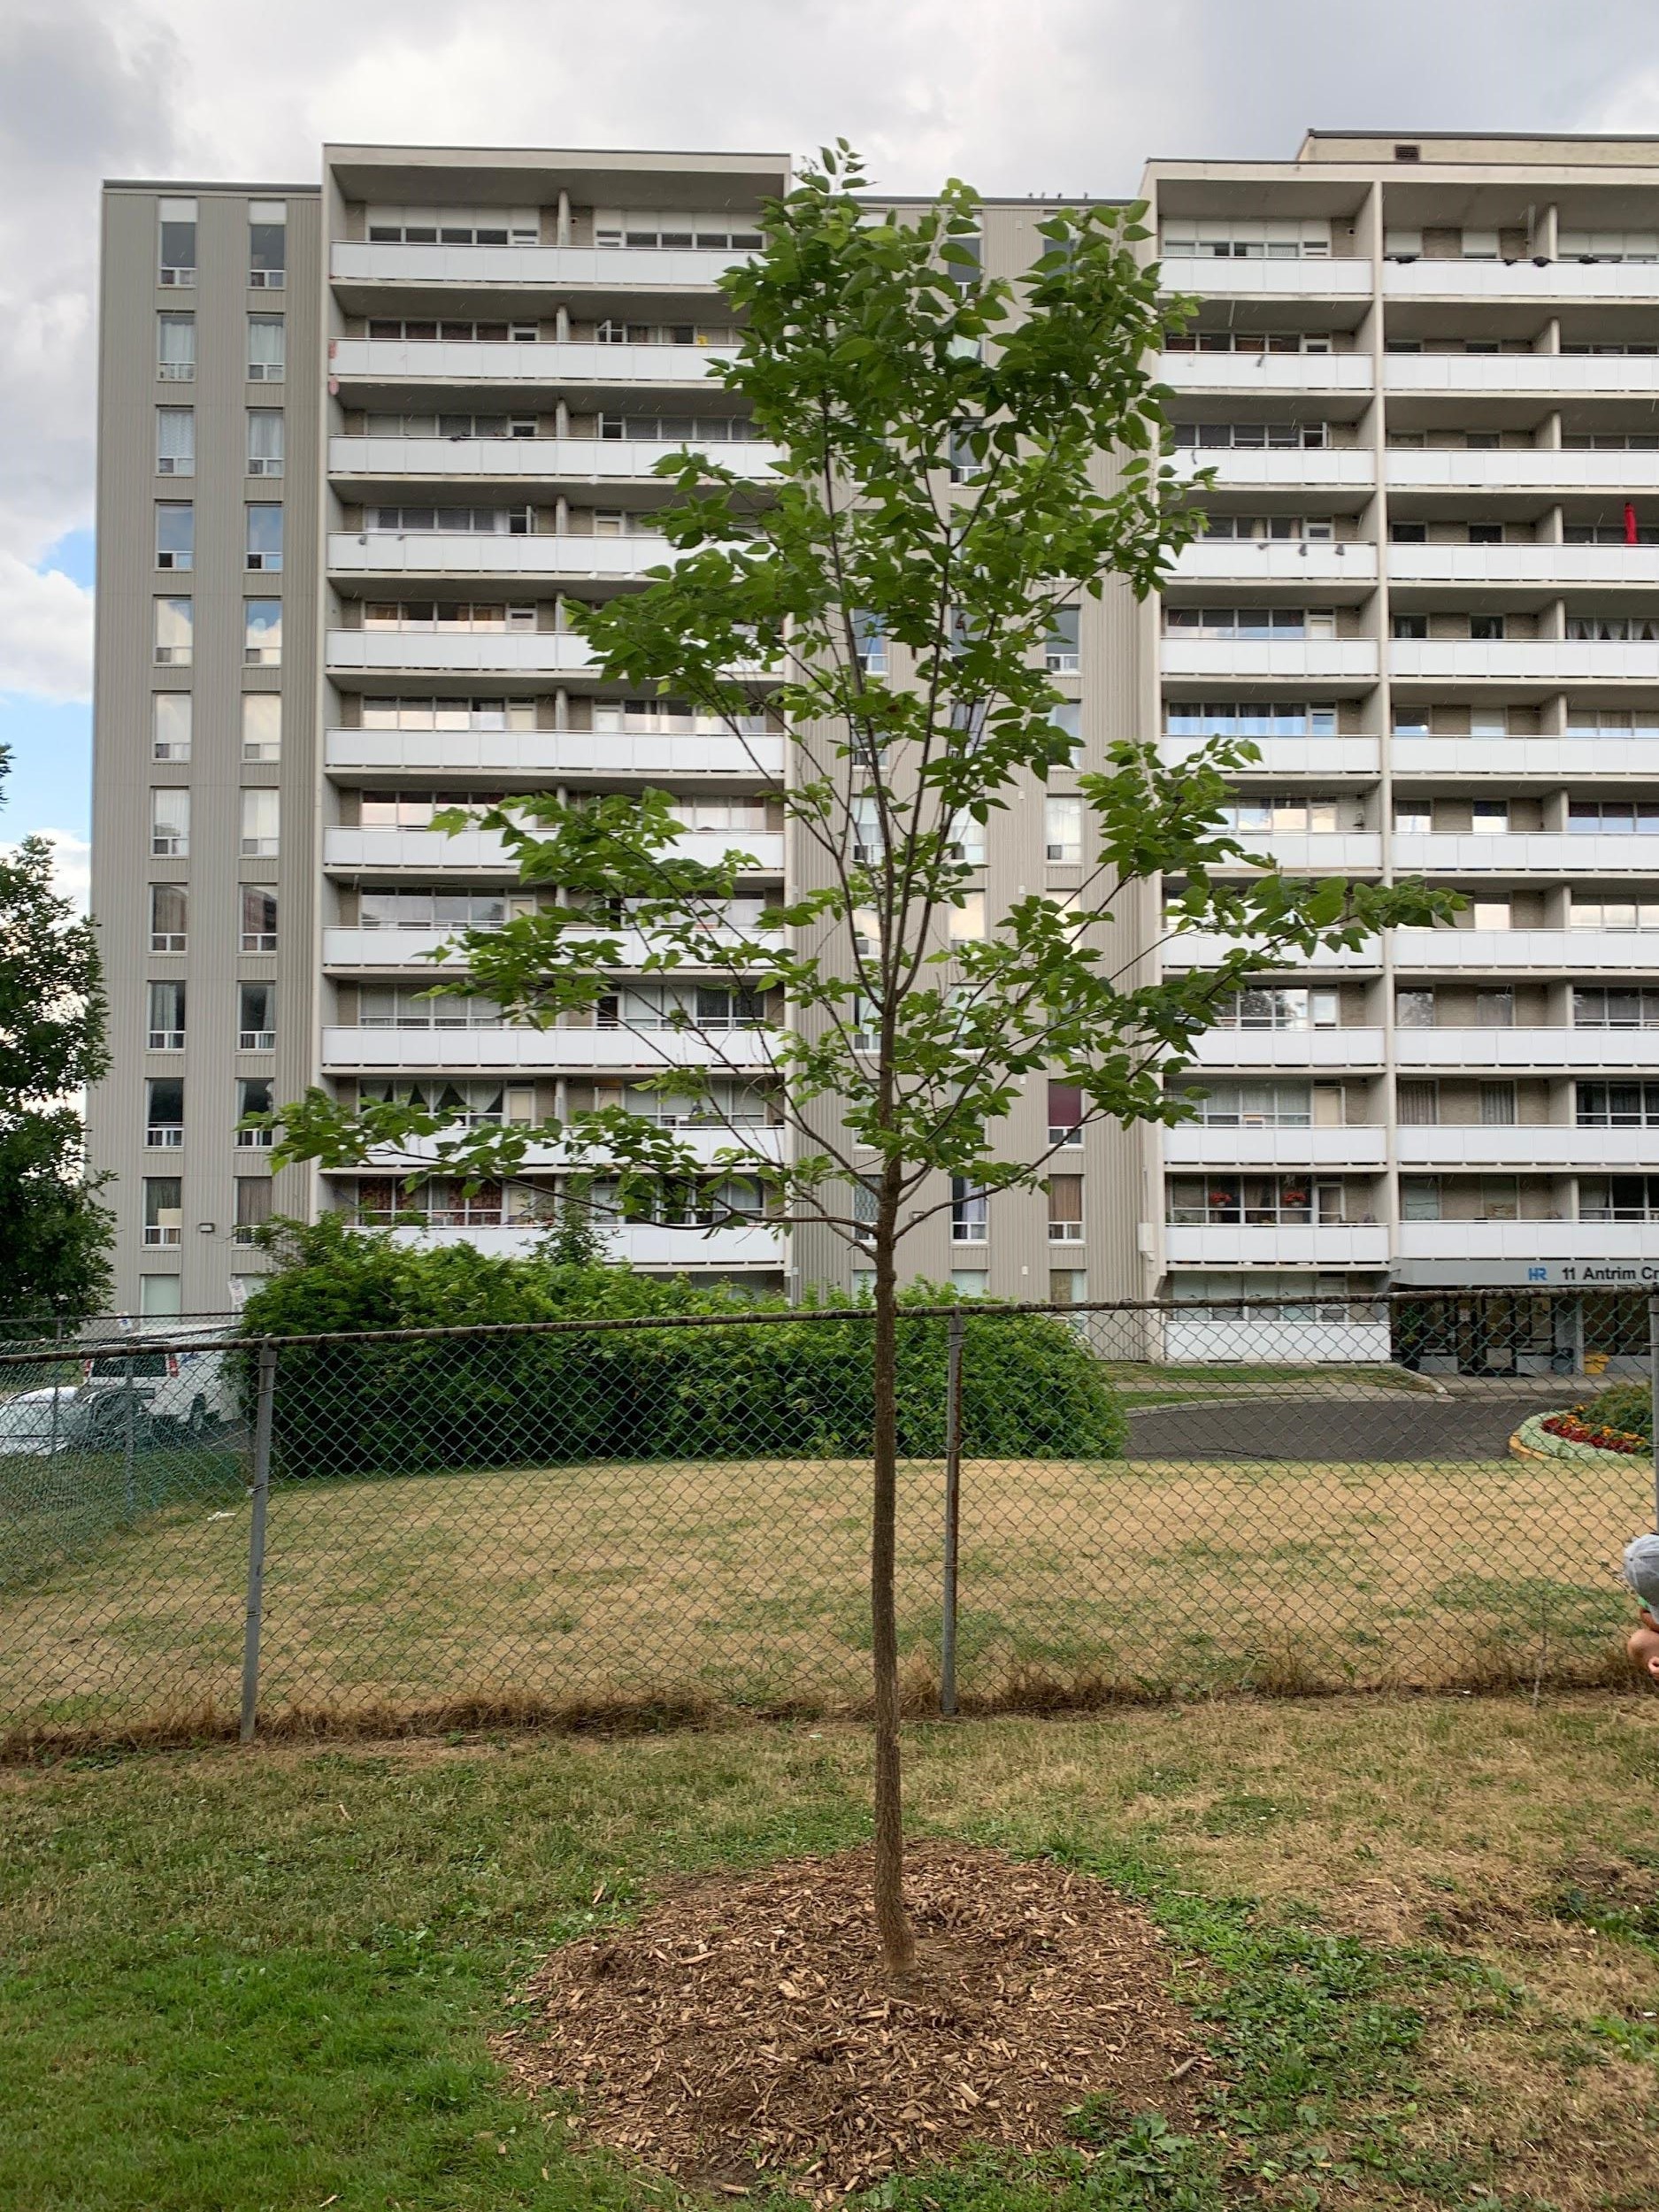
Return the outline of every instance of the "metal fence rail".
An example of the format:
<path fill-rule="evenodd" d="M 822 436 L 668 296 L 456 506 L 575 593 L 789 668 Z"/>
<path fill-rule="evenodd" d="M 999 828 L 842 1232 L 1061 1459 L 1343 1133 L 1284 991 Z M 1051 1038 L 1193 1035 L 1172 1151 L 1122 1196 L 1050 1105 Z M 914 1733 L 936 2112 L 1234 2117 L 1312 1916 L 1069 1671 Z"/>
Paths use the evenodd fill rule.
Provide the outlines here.
<path fill-rule="evenodd" d="M 858 1310 L 263 1339 L 110 1328 L 0 1354 L 0 1735 L 12 1743 L 236 1728 L 412 1726 L 626 1709 L 859 1709 L 866 1698 L 871 1315 Z M 900 1325 L 899 1596 L 908 1701 L 917 1711 L 1225 1692 L 1627 1681 L 1619 1551 L 1655 1515 L 1649 1412 L 1659 1299 L 1640 1294 L 1398 1294 L 1210 1305 L 910 1309 Z"/>

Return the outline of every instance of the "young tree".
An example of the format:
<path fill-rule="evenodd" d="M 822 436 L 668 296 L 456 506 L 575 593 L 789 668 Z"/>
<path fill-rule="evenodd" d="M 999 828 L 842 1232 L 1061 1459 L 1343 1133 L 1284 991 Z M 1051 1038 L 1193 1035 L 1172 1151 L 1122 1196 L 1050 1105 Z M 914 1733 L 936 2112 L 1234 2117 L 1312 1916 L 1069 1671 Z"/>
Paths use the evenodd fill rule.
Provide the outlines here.
<path fill-rule="evenodd" d="M 107 1070 L 104 1002 L 93 927 L 52 887 L 52 848 L 33 835 L 0 855 L 0 1316 L 35 1318 L 95 1312 L 110 1293 L 111 1217 L 95 1197 L 97 1185 L 86 1172 L 83 1123 L 76 1094 Z"/>
<path fill-rule="evenodd" d="M 740 849 L 712 864 L 686 857 L 670 794 L 522 797 L 480 818 L 508 841 L 526 884 L 557 887 L 560 902 L 458 941 L 455 956 L 515 1020 L 547 1025 L 615 992 L 618 972 L 725 983 L 736 996 L 710 1021 L 687 993 L 653 1033 L 664 1092 L 697 1098 L 724 1139 L 712 1162 L 661 1120 L 603 1108 L 533 1128 L 449 1129 L 434 1115 L 384 1103 L 352 1115 L 316 1093 L 285 1111 L 282 1156 L 345 1164 L 419 1136 L 450 1172 L 503 1178 L 547 1143 L 610 1177 L 622 1214 L 664 1206 L 714 1223 L 741 1217 L 730 1178 L 746 1178 L 785 1223 L 826 1225 L 873 1264 L 873 1434 L 871 1540 L 877 1917 L 887 1965 L 902 1971 L 915 1955 L 902 1892 L 895 1563 L 896 1296 L 901 1246 L 963 1177 L 987 1192 L 1041 1186 L 1049 1156 L 1011 1157 L 1003 1125 L 1023 1077 L 1043 1072 L 1078 1087 L 1087 1119 L 1173 1121 L 1185 1110 L 1165 1088 L 1226 995 L 1265 969 L 1436 910 L 1422 891 L 1238 872 L 1248 855 L 1218 828 L 1228 776 L 1257 755 L 1221 742 L 1173 767 L 1142 737 L 1119 740 L 1076 782 L 1091 826 L 1082 890 L 1071 899 L 1021 895 L 972 942 L 952 942 L 948 924 L 975 883 L 964 832 L 1075 761 L 1043 654 L 1058 613 L 1086 594 L 1153 591 L 1198 520 L 1171 462 L 1153 363 L 1170 311 L 1156 268 L 1137 258 L 1140 208 L 1057 211 L 1038 225 L 1046 249 L 1017 284 L 981 273 L 976 195 L 953 181 L 932 210 L 883 216 L 843 144 L 769 212 L 764 251 L 722 280 L 743 327 L 735 360 L 710 365 L 780 456 L 765 493 L 718 461 L 687 451 L 660 465 L 680 495 L 660 518 L 677 557 L 643 590 L 579 613 L 603 676 L 689 702 L 747 742 L 761 697 L 789 733 L 790 762 L 780 798 L 795 846 L 796 889 L 780 915 L 757 919 L 733 903 L 749 867 Z M 1236 941 L 1217 971 L 1156 977 L 1124 916 L 1137 886 L 1172 879 L 1186 921 Z M 792 1149 L 782 1164 L 730 1105 L 763 1052 Z M 764 1018 L 738 1052 L 729 1024 Z"/>

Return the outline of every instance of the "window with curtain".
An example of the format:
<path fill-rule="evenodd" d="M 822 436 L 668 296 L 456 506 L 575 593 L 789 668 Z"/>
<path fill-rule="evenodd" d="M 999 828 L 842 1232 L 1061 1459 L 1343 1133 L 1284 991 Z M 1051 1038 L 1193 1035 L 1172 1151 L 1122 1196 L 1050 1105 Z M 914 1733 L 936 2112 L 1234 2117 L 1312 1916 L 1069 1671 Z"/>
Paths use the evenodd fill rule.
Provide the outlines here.
<path fill-rule="evenodd" d="M 284 473 L 285 435 L 283 413 L 278 409 L 257 408 L 247 411 L 247 473 L 252 477 L 280 479 Z"/>

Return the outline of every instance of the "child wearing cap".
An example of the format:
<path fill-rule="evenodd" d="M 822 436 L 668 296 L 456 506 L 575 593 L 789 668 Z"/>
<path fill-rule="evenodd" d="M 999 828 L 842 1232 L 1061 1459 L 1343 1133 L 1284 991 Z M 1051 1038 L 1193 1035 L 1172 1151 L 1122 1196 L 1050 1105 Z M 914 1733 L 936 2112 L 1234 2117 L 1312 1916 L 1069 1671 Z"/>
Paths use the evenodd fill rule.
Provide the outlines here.
<path fill-rule="evenodd" d="M 1659 1534 L 1646 1533 L 1634 1539 L 1624 1550 L 1624 1572 L 1640 1605 L 1640 1624 L 1630 1634 L 1626 1647 L 1632 1660 L 1659 1681 Z"/>

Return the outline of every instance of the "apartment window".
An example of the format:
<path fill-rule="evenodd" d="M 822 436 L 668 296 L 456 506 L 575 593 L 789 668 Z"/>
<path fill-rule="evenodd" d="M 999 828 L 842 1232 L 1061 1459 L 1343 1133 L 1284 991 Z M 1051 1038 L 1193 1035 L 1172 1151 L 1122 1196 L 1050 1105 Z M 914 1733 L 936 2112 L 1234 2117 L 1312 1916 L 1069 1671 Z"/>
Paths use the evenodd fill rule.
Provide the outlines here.
<path fill-rule="evenodd" d="M 1628 1128 L 1659 1128 L 1659 1083 L 1641 1082 L 1612 1083 L 1579 1081 L 1576 1087 L 1576 1120 L 1578 1126 Z"/>
<path fill-rule="evenodd" d="M 160 476 L 180 478 L 195 476 L 195 409 L 185 407 L 164 407 L 157 409 L 157 473 Z"/>
<path fill-rule="evenodd" d="M 1431 990 L 1402 989 L 1396 993 L 1394 1016 L 1396 1028 L 1422 1030 L 1435 1027 L 1435 994 Z"/>
<path fill-rule="evenodd" d="M 1469 635 L 1472 641 L 1502 641 L 1506 634 L 1506 618 L 1502 614 L 1471 614 L 1469 618 Z"/>
<path fill-rule="evenodd" d="M 982 866 L 987 856 L 986 826 L 964 810 L 954 817 L 949 828 L 949 856 L 965 866 Z"/>
<path fill-rule="evenodd" d="M 875 866 L 879 864 L 885 849 L 879 800 L 872 795 L 857 795 L 849 803 L 849 824 L 851 833 L 851 859 L 855 866 Z"/>
<path fill-rule="evenodd" d="M 1581 1179 L 1578 1187 L 1578 1219 L 1586 1222 L 1630 1222 L 1647 1223 L 1659 1220 L 1659 1175 L 1629 1175 Z"/>
<path fill-rule="evenodd" d="M 276 856 L 278 846 L 280 795 L 274 787 L 243 787 L 241 796 L 241 823 L 240 854 L 243 858 Z"/>
<path fill-rule="evenodd" d="M 156 857 L 182 857 L 188 856 L 190 795 L 187 787 L 164 787 L 150 789 L 150 854 Z"/>
<path fill-rule="evenodd" d="M 1572 991 L 1572 1025 L 1576 1028 L 1632 1030 L 1659 1028 L 1659 990 L 1626 987 L 1601 987 L 1574 986 Z"/>
<path fill-rule="evenodd" d="M 1195 1110 L 1194 1118 L 1202 1126 L 1236 1128 L 1307 1128 L 1312 1125 L 1312 1087 L 1306 1083 L 1248 1082 L 1219 1080 L 1206 1083 L 1202 1089 L 1176 1089 L 1171 1095 L 1192 1102 Z"/>
<path fill-rule="evenodd" d="M 1055 1305 L 1067 1306 L 1083 1303 L 1087 1299 L 1087 1279 L 1086 1271 L 1076 1269 L 1050 1269 L 1048 1275 L 1048 1302 Z"/>
<path fill-rule="evenodd" d="M 1398 1086 L 1398 1119 L 1403 1126 L 1432 1126 L 1439 1124 L 1439 1084 L 1433 1080 L 1400 1079 Z"/>
<path fill-rule="evenodd" d="M 160 380 L 176 382 L 194 381 L 196 374 L 196 321 L 193 314 L 164 312 L 157 316 L 157 373 Z"/>
<path fill-rule="evenodd" d="M 1080 1147 L 1083 1141 L 1083 1097 L 1080 1087 L 1050 1079 L 1047 1087 L 1048 1138 L 1050 1144 Z"/>
<path fill-rule="evenodd" d="M 373 342 L 418 343 L 450 342 L 472 343 L 536 342 L 541 330 L 537 323 L 447 319 L 441 321 L 428 318 L 374 318 L 368 320 L 367 337 Z"/>
<path fill-rule="evenodd" d="M 1083 1178 L 1079 1175 L 1060 1174 L 1048 1178 L 1048 1241 L 1053 1242 L 1081 1242 L 1084 1235 L 1083 1206 Z"/>
<path fill-rule="evenodd" d="M 492 1001 L 479 995 L 450 994 L 434 999 L 421 988 L 386 988 L 361 989 L 358 1002 L 358 1025 L 365 1028 L 428 1031 L 495 1028 L 502 1025 L 502 1010 Z M 625 1027 L 648 1029 L 696 1025 L 691 1006 L 680 999 L 666 1003 L 663 996 L 637 991 L 615 995 L 598 1001 L 596 1026 L 611 1029 Z"/>
<path fill-rule="evenodd" d="M 1334 736 L 1338 730 L 1338 713 L 1334 703 L 1246 702 L 1202 703 L 1171 700 L 1165 709 L 1165 730 L 1171 735 L 1220 736 L 1235 738 Z"/>
<path fill-rule="evenodd" d="M 620 440 L 680 444 L 735 442 L 758 442 L 760 434 L 750 419 L 740 416 L 721 415 L 694 417 L 629 415 L 625 417 L 603 413 L 598 416 L 598 436 L 603 440 Z"/>
<path fill-rule="evenodd" d="M 458 699 L 365 697 L 362 703 L 362 726 L 365 729 L 473 730 L 532 729 L 535 727 L 535 703 L 485 698 Z M 605 713 L 618 714 L 595 703 L 594 726 L 596 729 L 632 727 L 621 718 L 603 719 Z"/>
<path fill-rule="evenodd" d="M 188 949 L 188 892 L 184 885 L 158 883 L 150 886 L 150 948 L 152 952 L 165 954 L 183 954 Z"/>
<path fill-rule="evenodd" d="M 1570 906 L 1568 918 L 1570 927 L 1622 932 L 1640 930 L 1659 930 L 1659 902 L 1583 899 L 1574 896 Z"/>
<path fill-rule="evenodd" d="M 1330 442 L 1327 425 L 1321 421 L 1292 423 L 1176 423 L 1171 429 L 1174 449 L 1324 449 Z"/>
<path fill-rule="evenodd" d="M 150 1078 L 146 1083 L 145 1148 L 152 1149 L 181 1148 L 183 1140 L 184 1106 L 184 1084 L 181 1077 Z"/>
<path fill-rule="evenodd" d="M 1479 1087 L 1480 1117 L 1482 1125 L 1489 1126 L 1509 1126 L 1517 1123 L 1517 1090 L 1513 1081 L 1482 1082 Z"/>
<path fill-rule="evenodd" d="M 987 1192 L 969 1179 L 958 1177 L 952 1179 L 951 1223 L 952 1241 L 958 1243 L 985 1243 L 988 1237 L 988 1201 Z"/>
<path fill-rule="evenodd" d="M 1471 902 L 1471 926 L 1478 931 L 1507 931 L 1511 927 L 1512 908 L 1510 901 L 1506 898 L 1476 898 Z"/>
<path fill-rule="evenodd" d="M 1441 1192 L 1439 1177 L 1403 1177 L 1401 1182 L 1401 1210 L 1402 1221 L 1410 1222 L 1439 1222 L 1441 1217 Z"/>
<path fill-rule="evenodd" d="M 499 929 L 509 918 L 509 900 L 503 891 L 480 889 L 388 889 L 367 887 L 359 892 L 357 922 L 359 928 L 399 931 Z"/>
<path fill-rule="evenodd" d="M 984 892 L 975 890 L 959 893 L 949 911 L 949 935 L 952 941 L 965 942 L 983 940 L 986 934 L 986 904 Z"/>
<path fill-rule="evenodd" d="M 285 369 L 285 319 L 280 315 L 250 314 L 248 319 L 248 381 L 271 384 L 283 382 Z"/>
<path fill-rule="evenodd" d="M 1593 802 L 1574 800 L 1569 805 L 1568 826 L 1570 833 L 1610 835 L 1659 834 L 1659 799 Z"/>
<path fill-rule="evenodd" d="M 1425 614 L 1396 612 L 1391 617 L 1391 634 L 1396 640 L 1417 641 L 1426 640 L 1428 635 L 1428 618 Z"/>
<path fill-rule="evenodd" d="M 530 632 L 536 628 L 538 611 L 535 603 L 504 603 L 439 602 L 425 601 L 364 602 L 361 626 L 367 631 L 426 632 L 445 634 Z"/>
<path fill-rule="evenodd" d="M 1268 332 L 1209 328 L 1165 333 L 1163 341 L 1164 349 L 1178 353 L 1241 355 L 1328 353 L 1333 349 L 1330 334 L 1292 331 Z"/>
<path fill-rule="evenodd" d="M 280 479 L 284 475 L 285 439 L 285 417 L 280 409 L 258 408 L 247 410 L 247 474 L 256 478 Z"/>
<path fill-rule="evenodd" d="M 277 949 L 277 891 L 274 886 L 245 884 L 239 887 L 240 910 L 240 952 L 246 954 L 272 953 Z"/>
<path fill-rule="evenodd" d="M 1252 986 L 1218 998 L 1216 1003 L 1216 1027 L 1250 1031 L 1297 1031 L 1336 1028 L 1340 1024 L 1340 995 L 1334 987 L 1270 987 Z"/>
<path fill-rule="evenodd" d="M 1330 257 L 1331 227 L 1328 219 L 1230 219 L 1197 218 L 1166 221 L 1161 227 L 1161 251 L 1164 257 L 1233 258 L 1281 260 Z"/>
<path fill-rule="evenodd" d="M 154 660 L 157 666 L 188 667 L 192 663 L 193 633 L 193 601 L 188 597 L 162 597 L 154 602 Z"/>
<path fill-rule="evenodd" d="M 147 987 L 147 1046 L 150 1050 L 168 1051 L 185 1049 L 186 1018 L 186 987 L 183 980 L 151 981 Z"/>
<path fill-rule="evenodd" d="M 182 1288 L 180 1277 L 175 1272 L 142 1275 L 140 1279 L 140 1313 L 146 1317 L 173 1317 L 182 1313 Z"/>
<path fill-rule="evenodd" d="M 1079 796 L 1049 796 L 1044 800 L 1045 858 L 1049 864 L 1076 865 L 1082 862 L 1082 802 Z"/>
<path fill-rule="evenodd" d="M 502 413 L 468 411 L 404 412 L 370 411 L 365 417 L 365 434 L 372 437 L 442 439 L 449 442 L 500 439 L 535 439 L 540 434 L 539 420 L 534 415 L 515 417 Z"/>
<path fill-rule="evenodd" d="M 242 703 L 242 759 L 246 763 L 274 763 L 280 757 L 281 699 L 277 693 L 252 693 L 244 695 Z"/>
<path fill-rule="evenodd" d="M 196 286 L 197 262 L 196 241 L 197 205 L 194 199 L 164 198 L 158 202 L 158 279 L 162 287 L 188 288 Z"/>
<path fill-rule="evenodd" d="M 1514 1026 L 1515 996 L 1511 987 L 1478 989 L 1475 994 L 1475 1026 L 1479 1029 L 1508 1029 Z"/>
<path fill-rule="evenodd" d="M 250 1244 L 257 1241 L 257 1233 L 272 1217 L 272 1183 L 269 1175 L 235 1177 L 235 1217 L 232 1241 L 240 1244 Z"/>
<path fill-rule="evenodd" d="M 1565 634 L 1569 641 L 1604 642 L 1652 642 L 1659 641 L 1659 618 L 1639 616 L 1601 616 L 1571 615 L 1566 619 Z"/>
<path fill-rule="evenodd" d="M 242 981 L 238 987 L 238 1047 L 243 1051 L 269 1051 L 275 1048 L 275 987 L 272 981 Z"/>
<path fill-rule="evenodd" d="M 1432 723 L 1430 710 L 1425 707 L 1397 704 L 1394 710 L 1391 727 L 1393 734 L 1399 736 L 1426 736 L 1431 733 Z"/>
<path fill-rule="evenodd" d="M 284 288 L 286 281 L 287 207 L 281 201 L 251 201 L 249 205 L 250 288 L 270 290 Z"/>
<path fill-rule="evenodd" d="M 1502 708 L 1486 708 L 1472 707 L 1470 713 L 1470 735 L 1474 738 L 1507 738 L 1509 733 L 1508 709 Z"/>
<path fill-rule="evenodd" d="M 1504 541 L 1503 525 L 1498 524 L 1471 523 L 1467 526 L 1467 542 L 1471 546 L 1502 545 Z"/>
<path fill-rule="evenodd" d="M 1056 609 L 1052 616 L 1044 648 L 1045 666 L 1049 672 L 1077 673 L 1080 666 L 1079 639 L 1080 609 L 1074 606 Z"/>
<path fill-rule="evenodd" d="M 1425 797 L 1402 797 L 1395 799 L 1394 825 L 1396 834 L 1427 834 L 1432 831 L 1432 802 Z"/>
<path fill-rule="evenodd" d="M 1165 633 L 1173 636 L 1243 641 L 1279 641 L 1325 639 L 1335 637 L 1335 617 L 1333 611 L 1270 608 L 1174 608 L 1164 611 Z"/>
<path fill-rule="evenodd" d="M 152 758 L 158 762 L 188 763 L 191 754 L 193 709 L 192 695 L 182 692 L 158 692 L 152 695 Z"/>
<path fill-rule="evenodd" d="M 181 1243 L 182 1231 L 181 1182 L 178 1177 L 151 1177 L 143 1179 L 142 1243 L 147 1247 L 177 1247 Z"/>
<path fill-rule="evenodd" d="M 283 509 L 277 502 L 250 503 L 245 509 L 245 567 L 250 572 L 279 573 L 282 567 L 282 534 Z"/>
<path fill-rule="evenodd" d="M 1312 1184 L 1304 1175 L 1184 1177 L 1171 1178 L 1166 1193 L 1166 1218 L 1174 1225 L 1243 1225 L 1256 1226 L 1340 1222 L 1348 1217 L 1347 1194 L 1341 1183 Z"/>
<path fill-rule="evenodd" d="M 718 215 L 700 217 L 683 216 L 664 225 L 657 214 L 629 211 L 626 217 L 617 210 L 595 215 L 595 242 L 601 249 L 689 250 L 745 252 L 757 250 L 763 242 L 759 233 L 752 228 L 732 228 L 728 218 Z"/>
<path fill-rule="evenodd" d="M 1364 827 L 1363 801 L 1310 795 L 1253 795 L 1225 803 L 1220 810 L 1221 824 L 1241 834 L 1333 834 L 1361 831 Z"/>
<path fill-rule="evenodd" d="M 281 658 L 282 607 L 280 599 L 248 599 L 244 603 L 244 664 L 250 665 L 280 665 Z"/>
<path fill-rule="evenodd" d="M 184 572 L 193 569 L 194 534 L 194 506 L 188 502 L 158 502 L 155 510 L 156 567 L 164 571 Z"/>
<path fill-rule="evenodd" d="M 237 1148 L 249 1149 L 271 1148 L 274 1133 L 269 1128 L 248 1129 L 241 1125 L 247 1117 L 256 1114 L 265 1114 L 273 1110 L 273 1092 L 272 1080 L 269 1077 L 239 1078 L 236 1083 L 236 1122 L 234 1141 Z"/>

